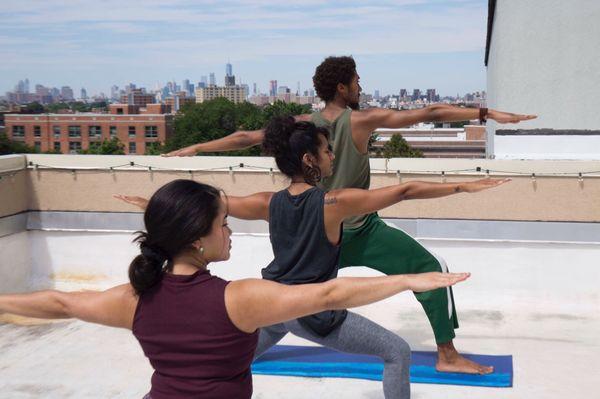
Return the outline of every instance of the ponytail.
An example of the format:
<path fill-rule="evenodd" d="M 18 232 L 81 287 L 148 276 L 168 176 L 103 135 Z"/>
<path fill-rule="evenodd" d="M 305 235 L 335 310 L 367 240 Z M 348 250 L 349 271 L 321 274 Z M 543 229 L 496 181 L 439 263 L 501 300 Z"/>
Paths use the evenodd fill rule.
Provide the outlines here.
<path fill-rule="evenodd" d="M 139 242 L 141 253 L 134 258 L 129 267 L 128 274 L 130 282 L 137 294 L 140 295 L 157 284 L 161 280 L 166 267 L 168 267 L 170 259 L 169 255 L 158 247 L 149 245 L 148 234 L 144 232 L 138 232 L 138 236 L 134 240 L 134 242 Z"/>

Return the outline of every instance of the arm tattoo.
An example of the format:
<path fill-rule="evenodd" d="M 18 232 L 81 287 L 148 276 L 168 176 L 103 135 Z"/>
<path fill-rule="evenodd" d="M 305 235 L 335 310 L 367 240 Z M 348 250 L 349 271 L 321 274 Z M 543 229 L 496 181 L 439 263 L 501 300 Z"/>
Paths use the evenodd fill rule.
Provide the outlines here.
<path fill-rule="evenodd" d="M 328 197 L 330 198 L 325 198 L 324 202 L 326 206 L 327 205 L 336 204 L 337 202 L 337 198 L 335 197 Z"/>

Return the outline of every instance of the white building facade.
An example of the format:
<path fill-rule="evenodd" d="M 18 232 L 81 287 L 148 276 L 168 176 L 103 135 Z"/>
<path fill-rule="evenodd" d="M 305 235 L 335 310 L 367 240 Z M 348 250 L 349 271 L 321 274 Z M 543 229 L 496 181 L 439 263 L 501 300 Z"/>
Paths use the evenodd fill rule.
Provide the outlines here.
<path fill-rule="evenodd" d="M 570 1 L 552 0 L 489 0 L 488 35 L 486 54 L 488 98 L 488 107 L 513 112 L 539 115 L 536 120 L 509 125 L 498 125 L 491 120 L 488 124 L 487 157 L 502 159 L 600 159 L 600 114 L 598 105 L 600 93 L 600 0 L 574 0 Z"/>

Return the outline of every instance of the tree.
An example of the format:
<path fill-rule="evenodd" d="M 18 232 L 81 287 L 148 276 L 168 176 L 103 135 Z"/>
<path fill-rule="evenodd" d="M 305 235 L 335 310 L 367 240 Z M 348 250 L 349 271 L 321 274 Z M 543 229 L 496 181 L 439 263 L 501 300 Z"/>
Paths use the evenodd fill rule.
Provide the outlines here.
<path fill-rule="evenodd" d="M 29 153 L 37 153 L 38 151 L 33 147 L 31 147 L 21 142 L 11 141 L 4 133 L 0 133 L 0 155 L 12 154 Z"/>
<path fill-rule="evenodd" d="M 105 139 L 100 143 L 91 143 L 89 149 L 81 151 L 81 154 L 108 155 L 125 155 L 124 146 L 116 136 L 111 139 Z"/>
<path fill-rule="evenodd" d="M 247 102 L 236 104 L 224 98 L 218 98 L 198 104 L 187 104 L 182 108 L 180 113 L 175 120 L 173 136 L 167 141 L 162 149 L 164 151 L 170 151 L 200 142 L 204 142 L 221 138 L 230 134 L 237 130 L 256 130 L 262 128 L 273 116 L 288 115 L 295 115 L 310 112 L 310 106 L 278 101 L 262 108 Z M 226 152 L 230 156 L 258 156 L 261 152 L 257 146 L 248 149 Z M 201 155 L 224 155 L 217 153 L 204 153 Z"/>
<path fill-rule="evenodd" d="M 297 115 L 311 113 L 311 106 L 307 104 L 287 103 L 283 101 L 278 100 L 272 104 L 264 106 L 263 111 L 265 124 L 272 118 L 278 116 Z"/>
<path fill-rule="evenodd" d="M 55 113 L 59 111 L 59 110 L 68 109 L 70 108 L 69 104 L 64 102 L 62 102 L 58 103 L 48 104 L 46 107 L 46 111 L 49 113 Z"/>
<path fill-rule="evenodd" d="M 163 149 L 163 144 L 162 144 L 158 142 L 153 142 L 155 143 L 148 143 L 146 146 L 144 155 L 159 155 L 164 152 Z"/>
<path fill-rule="evenodd" d="M 40 114 L 45 112 L 44 107 L 43 105 L 38 102 L 31 102 L 33 103 L 28 103 L 26 106 L 21 109 L 21 113 L 30 114 Z"/>
<path fill-rule="evenodd" d="M 399 134 L 394 134 L 391 138 L 383 147 L 383 156 L 386 158 L 420 158 L 424 157 L 422 152 L 420 150 L 412 149 L 404 138 Z"/>

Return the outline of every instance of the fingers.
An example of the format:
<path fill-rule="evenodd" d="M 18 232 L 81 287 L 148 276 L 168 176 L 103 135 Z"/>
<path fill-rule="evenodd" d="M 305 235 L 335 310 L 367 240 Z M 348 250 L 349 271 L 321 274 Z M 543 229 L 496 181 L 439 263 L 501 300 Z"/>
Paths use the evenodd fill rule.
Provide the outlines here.
<path fill-rule="evenodd" d="M 135 202 L 135 198 L 131 196 L 124 195 L 118 194 L 113 194 L 113 197 L 129 204 L 137 205 Z"/>
<path fill-rule="evenodd" d="M 450 286 L 458 283 L 464 281 L 469 278 L 471 274 L 469 273 L 445 273 L 443 274 L 442 274 L 444 286 Z"/>

